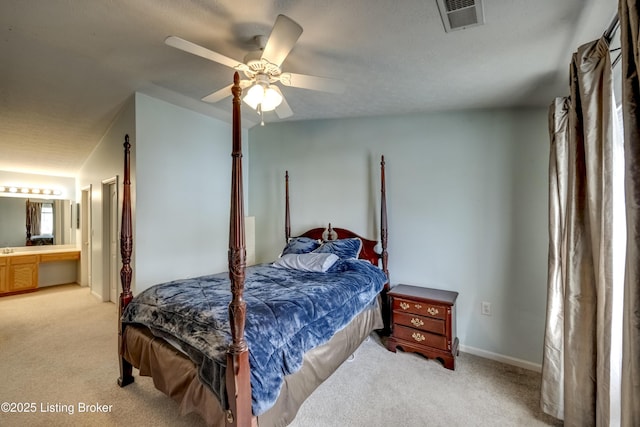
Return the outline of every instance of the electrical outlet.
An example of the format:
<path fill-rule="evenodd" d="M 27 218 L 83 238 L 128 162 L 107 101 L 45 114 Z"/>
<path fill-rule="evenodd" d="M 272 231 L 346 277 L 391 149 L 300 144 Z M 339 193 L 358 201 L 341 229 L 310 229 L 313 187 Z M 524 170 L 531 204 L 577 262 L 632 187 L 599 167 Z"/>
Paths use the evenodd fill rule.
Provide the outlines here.
<path fill-rule="evenodd" d="M 491 303 L 487 302 L 482 302 L 481 305 L 481 313 L 482 315 L 491 316 Z"/>

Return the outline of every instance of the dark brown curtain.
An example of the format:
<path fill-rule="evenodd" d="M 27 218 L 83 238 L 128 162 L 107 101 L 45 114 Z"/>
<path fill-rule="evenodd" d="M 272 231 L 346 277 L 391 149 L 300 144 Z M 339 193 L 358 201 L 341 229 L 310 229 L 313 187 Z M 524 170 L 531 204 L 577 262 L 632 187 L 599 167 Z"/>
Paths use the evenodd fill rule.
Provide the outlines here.
<path fill-rule="evenodd" d="M 625 163 L 625 198 L 627 225 L 627 241 L 623 316 L 623 344 L 621 422 L 624 427 L 640 426 L 640 212 L 640 110 L 638 106 L 640 102 L 640 84 L 638 74 L 640 69 L 639 42 L 639 5 L 637 1 L 620 0 L 619 7 L 622 59 L 622 102 L 624 129 Z"/>

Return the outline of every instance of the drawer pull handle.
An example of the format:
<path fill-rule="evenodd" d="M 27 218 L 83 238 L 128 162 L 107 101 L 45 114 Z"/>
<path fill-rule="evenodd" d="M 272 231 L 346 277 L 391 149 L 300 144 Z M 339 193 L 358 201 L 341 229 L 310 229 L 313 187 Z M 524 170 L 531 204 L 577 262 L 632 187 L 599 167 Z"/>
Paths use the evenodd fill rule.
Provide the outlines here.
<path fill-rule="evenodd" d="M 424 341 L 426 338 L 421 334 L 417 333 L 413 333 L 412 336 L 412 338 L 418 342 Z"/>
<path fill-rule="evenodd" d="M 407 310 L 409 308 L 409 304 L 405 303 L 406 302 L 402 302 L 398 305 L 404 310 Z"/>
<path fill-rule="evenodd" d="M 421 309 L 423 307 L 419 304 L 415 304 L 415 308 L 417 309 Z"/>
<path fill-rule="evenodd" d="M 428 307 L 427 312 L 431 315 L 435 315 L 439 313 L 439 310 L 433 307 Z"/>
<path fill-rule="evenodd" d="M 411 321 L 411 322 L 414 326 L 419 327 L 424 325 L 424 322 L 420 319 L 416 318 L 412 318 Z"/>

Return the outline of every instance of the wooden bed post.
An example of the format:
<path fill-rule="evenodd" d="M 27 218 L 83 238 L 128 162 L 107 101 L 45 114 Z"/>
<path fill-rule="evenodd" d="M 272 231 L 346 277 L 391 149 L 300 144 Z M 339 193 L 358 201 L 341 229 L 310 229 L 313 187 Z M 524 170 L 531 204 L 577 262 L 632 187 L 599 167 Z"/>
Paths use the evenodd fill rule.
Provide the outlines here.
<path fill-rule="evenodd" d="M 248 346 L 244 338 L 246 304 L 243 298 L 245 276 L 246 258 L 244 223 L 242 168 L 241 118 L 240 111 L 242 89 L 239 82 L 239 75 L 236 71 L 234 75 L 234 84 L 232 88 L 233 97 L 232 154 L 232 177 L 230 215 L 229 246 L 228 256 L 232 298 L 228 309 L 232 338 L 232 342 L 227 352 L 226 381 L 227 398 L 229 407 L 227 411 L 226 422 L 228 426 L 240 427 L 251 426 L 252 420 L 250 373 Z"/>
<path fill-rule="evenodd" d="M 285 232 L 286 242 L 287 244 L 291 235 L 290 218 L 289 195 L 289 178 L 288 171 L 286 171 L 285 176 Z"/>
<path fill-rule="evenodd" d="M 383 335 L 390 335 L 391 331 L 391 311 L 389 298 L 387 294 L 390 289 L 390 280 L 388 268 L 388 261 L 387 242 L 388 238 L 387 221 L 386 198 L 385 165 L 384 156 L 381 156 L 381 223 L 381 242 L 382 250 L 381 254 L 382 264 L 382 269 L 387 277 L 387 281 L 381 293 L 382 301 L 382 312 L 384 324 Z"/>
<path fill-rule="evenodd" d="M 135 381 L 132 375 L 132 365 L 123 358 L 123 326 L 121 320 L 122 313 L 133 297 L 131 290 L 132 270 L 130 266 L 132 250 L 132 235 L 130 179 L 130 149 L 129 134 L 125 135 L 124 150 L 124 170 L 123 199 L 120 240 L 120 246 L 122 262 L 122 266 L 120 274 L 122 287 L 122 291 L 119 298 L 118 323 L 118 341 L 120 377 L 118 379 L 117 384 L 123 387 Z"/>
<path fill-rule="evenodd" d="M 385 289 L 388 290 L 390 284 L 389 281 L 388 260 L 387 243 L 388 236 L 387 225 L 386 195 L 385 168 L 384 154 L 381 157 L 381 229 L 381 241 L 382 251 L 381 255 L 382 261 L 382 268 L 388 279 Z"/>

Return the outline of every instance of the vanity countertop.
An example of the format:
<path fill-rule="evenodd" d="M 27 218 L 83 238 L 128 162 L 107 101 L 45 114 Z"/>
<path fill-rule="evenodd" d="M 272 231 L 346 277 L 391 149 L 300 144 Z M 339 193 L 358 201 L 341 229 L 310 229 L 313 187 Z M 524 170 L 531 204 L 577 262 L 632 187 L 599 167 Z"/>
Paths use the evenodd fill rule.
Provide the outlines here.
<path fill-rule="evenodd" d="M 12 248 L 8 248 L 13 251 L 9 253 L 2 253 L 7 248 L 0 249 L 0 257 L 7 257 L 29 255 L 57 254 L 62 253 L 79 253 L 81 249 L 74 246 L 73 247 L 63 246 L 52 248 L 37 246 L 39 247 Z"/>

